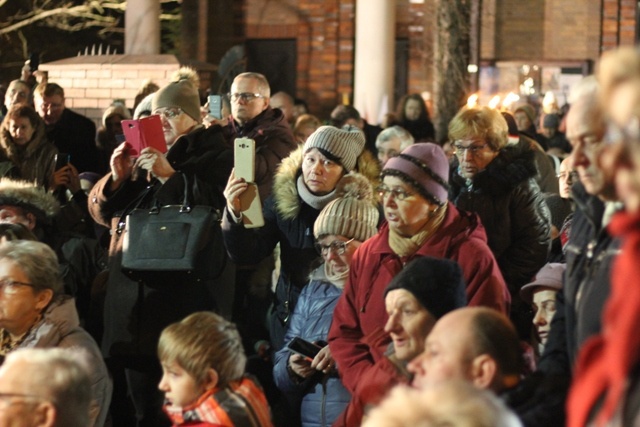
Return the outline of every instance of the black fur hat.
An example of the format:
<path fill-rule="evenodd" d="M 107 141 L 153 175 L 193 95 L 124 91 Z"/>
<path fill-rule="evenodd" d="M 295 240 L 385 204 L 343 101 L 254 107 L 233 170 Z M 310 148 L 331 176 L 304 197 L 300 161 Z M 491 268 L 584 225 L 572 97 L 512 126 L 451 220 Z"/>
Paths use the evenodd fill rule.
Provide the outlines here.
<path fill-rule="evenodd" d="M 455 261 L 430 257 L 419 257 L 407 263 L 402 271 L 395 276 L 385 290 L 385 295 L 392 290 L 399 289 L 405 289 L 413 294 L 418 301 L 426 308 L 431 315 L 438 319 L 453 310 L 466 306 L 465 285 L 461 269 Z"/>

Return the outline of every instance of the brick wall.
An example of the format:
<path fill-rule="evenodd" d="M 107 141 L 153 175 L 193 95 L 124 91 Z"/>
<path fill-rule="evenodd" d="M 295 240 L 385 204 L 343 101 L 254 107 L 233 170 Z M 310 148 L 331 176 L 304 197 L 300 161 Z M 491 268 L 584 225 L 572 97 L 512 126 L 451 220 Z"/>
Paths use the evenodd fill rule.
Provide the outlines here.
<path fill-rule="evenodd" d="M 50 82 L 59 84 L 65 91 L 65 106 L 77 112 L 86 116 L 95 121 L 98 127 L 100 123 L 103 111 L 116 99 L 124 99 L 127 107 L 132 108 L 135 96 L 146 80 L 150 79 L 161 87 L 167 83 L 172 75 L 181 65 L 173 55 L 105 55 L 103 56 L 80 56 L 40 65 L 40 69 L 48 72 Z"/>
<path fill-rule="evenodd" d="M 636 36 L 636 10 L 637 6 L 635 0 L 602 0 L 602 37 L 600 47 L 602 51 L 613 49 L 619 45 L 634 45 Z"/>

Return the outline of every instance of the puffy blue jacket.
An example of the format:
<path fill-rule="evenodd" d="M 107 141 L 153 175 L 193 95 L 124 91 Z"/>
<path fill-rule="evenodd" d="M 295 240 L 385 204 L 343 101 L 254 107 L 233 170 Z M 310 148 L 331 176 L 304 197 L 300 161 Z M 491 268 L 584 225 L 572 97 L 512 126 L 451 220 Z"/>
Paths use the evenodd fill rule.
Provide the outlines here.
<path fill-rule="evenodd" d="M 275 383 L 280 390 L 289 395 L 301 398 L 301 414 L 303 427 L 330 426 L 343 411 L 351 399 L 350 393 L 343 386 L 337 373 L 325 375 L 320 372 L 304 380 L 298 381 L 291 377 L 287 369 L 290 353 L 285 347 L 278 351 L 275 356 L 274 375 Z M 285 337 L 286 344 L 295 337 L 299 337 L 311 342 L 320 341 L 326 341 L 331 324 L 334 309 L 342 290 L 330 282 L 324 274 L 324 264 L 312 272 L 310 283 L 303 289 L 290 321 L 289 327 Z"/>

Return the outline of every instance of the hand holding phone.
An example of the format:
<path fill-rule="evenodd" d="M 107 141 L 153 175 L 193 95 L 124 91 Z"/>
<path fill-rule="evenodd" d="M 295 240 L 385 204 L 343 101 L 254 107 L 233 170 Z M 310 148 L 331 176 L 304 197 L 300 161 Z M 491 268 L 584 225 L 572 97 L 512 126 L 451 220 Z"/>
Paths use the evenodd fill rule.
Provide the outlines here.
<path fill-rule="evenodd" d="M 287 349 L 291 352 L 298 354 L 302 356 L 310 362 L 311 362 L 322 349 L 322 347 L 318 345 L 305 340 L 299 337 L 294 337 L 287 345 Z"/>

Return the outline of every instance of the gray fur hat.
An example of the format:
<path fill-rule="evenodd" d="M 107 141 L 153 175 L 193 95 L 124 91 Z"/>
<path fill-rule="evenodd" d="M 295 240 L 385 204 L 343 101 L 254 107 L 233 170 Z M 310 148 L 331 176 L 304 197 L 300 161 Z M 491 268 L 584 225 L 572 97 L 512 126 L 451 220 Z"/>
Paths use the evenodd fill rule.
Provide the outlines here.
<path fill-rule="evenodd" d="M 36 216 L 37 221 L 41 221 L 50 219 L 58 213 L 60 207 L 54 196 L 35 184 L 30 182 L 13 180 L 8 178 L 0 178 L 0 206 L 14 206 L 22 208 L 32 213 Z"/>
<path fill-rule="evenodd" d="M 331 126 L 322 126 L 310 135 L 304 145 L 303 153 L 313 148 L 317 148 L 325 151 L 337 158 L 341 164 L 348 172 L 353 170 L 356 165 L 357 159 L 363 151 L 365 144 L 365 137 L 362 131 L 356 127 L 347 125 L 341 129 Z"/>

